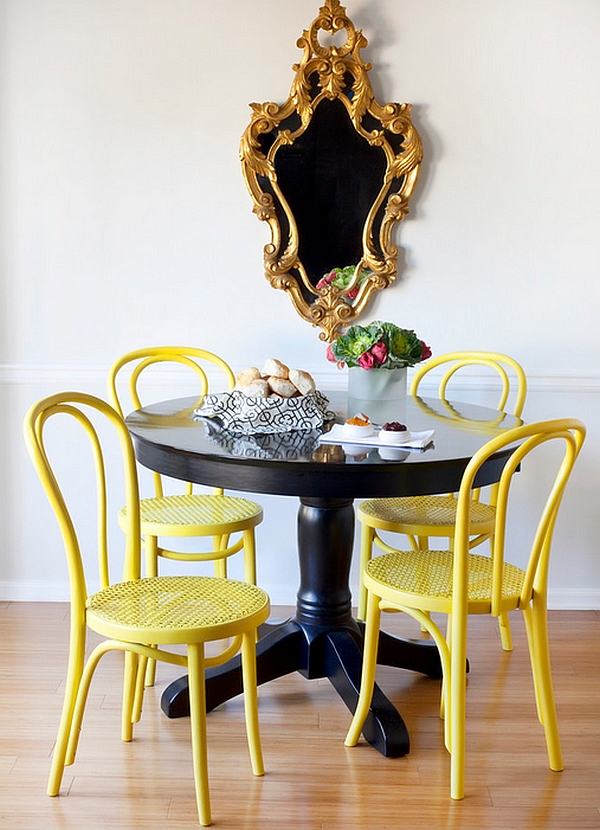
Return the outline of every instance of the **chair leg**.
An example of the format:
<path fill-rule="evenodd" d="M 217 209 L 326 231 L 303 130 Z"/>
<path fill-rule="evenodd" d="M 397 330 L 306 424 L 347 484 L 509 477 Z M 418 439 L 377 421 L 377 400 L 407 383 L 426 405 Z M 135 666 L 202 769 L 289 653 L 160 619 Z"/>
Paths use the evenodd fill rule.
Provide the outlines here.
<path fill-rule="evenodd" d="M 122 709 L 121 732 L 122 740 L 128 742 L 132 740 L 133 734 L 134 712 L 134 706 L 136 698 L 136 691 L 139 667 L 139 658 L 137 654 L 133 652 L 125 652 L 124 669 L 123 696 Z"/>
<path fill-rule="evenodd" d="M 214 573 L 216 577 L 223 578 L 227 578 L 227 558 L 215 558 L 214 563 Z M 229 544 L 229 534 L 223 535 L 213 537 L 213 549 L 215 553 L 223 550 L 227 548 Z"/>
<path fill-rule="evenodd" d="M 188 644 L 188 678 L 190 702 L 190 716 L 194 777 L 198 812 L 200 824 L 206 826 L 211 824 L 210 796 L 209 792 L 207 746 L 206 733 L 206 704 L 204 662 L 204 644 Z"/>
<path fill-rule="evenodd" d="M 368 592 L 364 638 L 364 647 L 360 691 L 355 713 L 345 740 L 345 746 L 355 746 L 359 739 L 371 705 L 375 681 L 380 625 L 380 599 L 372 592 Z"/>
<path fill-rule="evenodd" d="M 68 766 L 74 763 L 78 745 L 86 703 L 94 673 L 102 657 L 114 647 L 110 641 L 102 641 L 90 654 L 85 664 L 78 687 L 75 703 L 72 714 L 71 723 L 63 766 Z M 136 675 L 137 654 L 125 652 L 126 659 L 125 667 L 122 722 L 130 718 L 133 701 L 133 693 Z M 122 730 L 123 740 L 131 740 L 132 734 L 132 724 L 127 724 Z"/>
<path fill-rule="evenodd" d="M 154 577 L 158 575 L 158 539 L 154 536 L 145 536 L 144 541 L 145 561 L 146 575 L 149 577 Z M 148 659 L 145 671 L 145 684 L 148 688 L 154 686 L 156 675 L 156 661 Z"/>
<path fill-rule="evenodd" d="M 451 719 L 449 726 L 449 737 L 451 748 L 450 794 L 452 799 L 459 800 L 464 799 L 464 777 L 466 746 L 466 673 L 465 669 L 467 657 L 467 619 L 466 612 L 464 618 L 458 619 L 453 615 L 449 623 L 450 629 L 450 674 L 447 698 L 447 705 L 449 710 L 445 715 Z"/>
<path fill-rule="evenodd" d="M 254 528 L 249 528 L 243 532 L 244 544 L 244 578 L 246 582 L 253 584 L 257 584 L 256 565 L 256 552 Z"/>
<path fill-rule="evenodd" d="M 373 542 L 375 535 L 375 531 L 373 527 L 363 523 L 361 533 L 360 561 L 359 568 L 359 583 L 358 604 L 357 619 L 363 622 L 366 618 L 367 600 L 367 590 L 363 583 L 363 572 L 366 565 L 371 560 Z"/>
<path fill-rule="evenodd" d="M 429 547 L 429 537 L 420 536 L 416 538 L 415 542 L 411 542 L 414 550 L 418 551 L 427 550 Z M 427 626 L 421 623 L 420 627 L 421 633 L 429 633 Z M 422 612 L 424 613 L 430 618 L 429 612 Z M 410 536 L 409 535 L 409 539 L 414 540 L 414 537 Z M 414 546 L 416 541 L 416 547 Z"/>
<path fill-rule="evenodd" d="M 505 651 L 509 652 L 513 650 L 512 636 L 508 612 L 502 612 L 498 618 L 499 630 L 502 648 Z M 494 536 L 492 533 L 489 537 L 490 549 L 490 554 L 493 559 L 494 543 Z M 481 541 L 477 541 L 477 544 L 481 544 L 482 541 L 485 541 L 485 536 Z"/>
<path fill-rule="evenodd" d="M 253 775 L 264 776 L 264 767 L 259 728 L 256 656 L 256 632 L 253 630 L 248 632 L 244 632 L 242 636 L 242 669 L 246 728 Z"/>
<path fill-rule="evenodd" d="M 73 719 L 77 697 L 83 673 L 85 657 L 85 635 L 84 631 L 78 631 L 74 636 L 69 655 L 69 660 L 65 688 L 65 692 L 60 722 L 51 764 L 47 790 L 48 796 L 57 796 L 59 793 L 67 757 L 67 751 L 72 729 Z"/>
<path fill-rule="evenodd" d="M 140 722 L 145 689 L 145 681 L 147 677 L 147 670 L 149 658 L 144 655 L 140 655 L 138 661 L 135 683 L 135 690 L 131 715 L 131 720 L 132 724 Z"/>
<path fill-rule="evenodd" d="M 563 763 L 553 687 L 549 649 L 546 608 L 544 603 L 535 597 L 530 606 L 523 608 L 524 617 L 527 628 L 531 663 L 539 718 L 544 728 L 550 768 L 555 771 L 562 771 L 564 767 Z"/>
<path fill-rule="evenodd" d="M 502 612 L 498 619 L 501 641 L 503 650 L 509 652 L 513 650 L 512 636 L 508 613 L 509 612 Z"/>

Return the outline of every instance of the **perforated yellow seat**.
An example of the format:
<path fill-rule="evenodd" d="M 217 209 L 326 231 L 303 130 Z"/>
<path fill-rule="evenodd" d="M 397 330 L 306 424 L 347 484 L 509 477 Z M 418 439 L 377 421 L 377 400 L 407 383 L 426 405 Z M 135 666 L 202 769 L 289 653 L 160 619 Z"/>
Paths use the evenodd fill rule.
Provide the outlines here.
<path fill-rule="evenodd" d="M 168 536 L 198 535 L 198 525 L 206 536 L 221 536 L 225 527 L 230 535 L 254 527 L 263 512 L 257 504 L 247 499 L 233 496 L 219 497 L 212 495 L 190 494 L 192 495 L 173 495 L 140 500 L 141 525 L 143 534 L 157 537 L 161 535 Z M 126 521 L 126 510 L 122 509 L 119 515 L 122 526 Z M 254 582 L 255 575 L 251 569 L 247 581 Z M 215 559 L 215 552 L 211 551 L 206 557 Z M 190 554 L 190 558 L 195 558 L 199 554 Z"/>
<path fill-rule="evenodd" d="M 406 535 L 413 550 L 428 549 L 430 537 L 447 538 L 451 550 L 455 533 L 456 499 L 453 494 L 377 499 L 368 500 L 359 505 L 356 513 L 361 526 L 361 572 L 372 556 L 374 546 L 388 553 L 396 549 L 379 535 L 378 530 Z M 462 370 L 473 366 L 491 370 L 492 374 L 500 383 L 500 393 L 496 406 L 501 411 L 506 406 L 513 386 L 512 414 L 518 417 L 522 414 L 527 389 L 526 378 L 522 367 L 513 359 L 500 353 L 463 351 L 444 354 L 431 359 L 417 369 L 411 383 L 411 394 L 417 395 L 423 378 L 440 367 L 442 372 L 438 382 L 438 394 L 441 399 L 445 398 L 449 382 Z M 471 516 L 471 547 L 475 547 L 490 539 L 494 531 L 496 487 L 490 488 L 488 503 L 480 500 L 479 490 L 474 492 L 473 497 L 475 502 Z M 499 621 L 503 648 L 511 651 L 512 645 L 508 617 L 504 614 Z M 366 608 L 366 588 L 361 584 L 359 589 L 358 618 L 364 621 Z"/>
<path fill-rule="evenodd" d="M 125 666 L 121 733 L 126 742 L 133 738 L 133 725 L 141 716 L 146 665 L 149 658 L 188 667 L 192 747 L 197 802 L 200 824 L 211 824 L 206 743 L 206 709 L 204 668 L 221 664 L 241 648 L 245 714 L 252 769 L 255 775 L 262 775 L 264 770 L 259 736 L 255 645 L 258 627 L 269 615 L 269 599 L 265 592 L 253 584 L 210 576 L 161 576 L 141 578 L 141 545 L 138 485 L 135 456 L 128 430 L 120 415 L 106 403 L 87 394 L 67 393 L 46 398 L 31 408 L 25 419 L 25 435 L 29 452 L 57 518 L 66 549 L 71 595 L 71 627 L 69 661 L 62 714 L 48 782 L 48 795 L 58 796 L 65 766 L 74 763 L 84 710 L 93 674 L 102 656 L 109 651 L 125 651 Z M 91 494 L 98 509 L 98 556 L 100 590 L 88 596 L 84 561 L 74 518 L 68 509 L 48 455 L 45 437 L 52 416 L 72 416 L 87 433 L 93 452 L 97 492 Z M 122 582 L 112 583 L 109 576 L 107 484 L 112 482 L 99 438 L 99 430 L 104 437 L 106 421 L 113 427 L 121 447 L 124 464 L 126 507 L 123 520 L 125 548 Z M 204 643 L 232 638 L 230 646 L 217 656 L 205 658 Z M 87 628 L 107 637 L 85 658 Z M 72 459 L 78 475 L 83 475 L 80 454 Z M 170 651 L 164 646 L 186 646 L 186 654 Z M 64 456 L 59 467 L 64 468 Z"/>
<path fill-rule="evenodd" d="M 396 551 L 373 558 L 364 565 L 363 579 L 367 594 L 367 604 L 363 666 L 359 700 L 346 740 L 346 746 L 354 746 L 358 741 L 370 707 L 375 680 L 381 611 L 401 611 L 413 616 L 432 636 L 439 650 L 443 671 L 441 713 L 445 718 L 445 744 L 451 755 L 450 794 L 453 799 L 463 799 L 466 737 L 466 675 L 468 614 L 489 614 L 498 617 L 518 608 L 523 612 L 527 632 L 538 715 L 545 731 L 549 762 L 551 770 L 560 771 L 563 766 L 551 675 L 547 625 L 547 583 L 552 536 L 562 496 L 585 437 L 585 426 L 575 419 L 563 419 L 517 427 L 490 441 L 475 455 L 465 470 L 457 500 L 454 551 L 418 550 Z M 528 485 L 545 496 L 526 567 L 522 569 L 504 560 L 508 506 L 515 470 L 521 467 L 519 487 L 525 486 L 523 479 L 529 472 Z M 472 553 L 470 542 L 473 512 L 478 504 L 472 500 L 473 483 L 478 470 L 491 455 L 514 443 L 515 447 L 504 468 L 497 490 L 496 513 L 492 557 Z M 446 638 L 431 617 L 432 612 L 449 615 Z M 555 445 L 541 458 L 530 459 L 530 453 L 540 453 L 549 443 Z M 519 498 L 513 492 L 511 506 Z M 523 544 L 521 531 L 516 542 Z"/>

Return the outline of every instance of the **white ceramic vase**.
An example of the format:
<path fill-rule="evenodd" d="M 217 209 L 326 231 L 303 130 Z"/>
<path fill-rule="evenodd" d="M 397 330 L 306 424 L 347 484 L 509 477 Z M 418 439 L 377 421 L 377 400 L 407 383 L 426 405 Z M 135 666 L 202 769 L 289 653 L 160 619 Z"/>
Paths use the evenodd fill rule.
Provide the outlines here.
<path fill-rule="evenodd" d="M 406 410 L 407 382 L 407 368 L 389 369 L 384 368 L 367 370 L 357 367 L 350 367 L 348 371 L 348 411 L 349 417 L 360 411 L 368 415 L 374 423 L 380 423 L 392 420 L 404 421 Z"/>

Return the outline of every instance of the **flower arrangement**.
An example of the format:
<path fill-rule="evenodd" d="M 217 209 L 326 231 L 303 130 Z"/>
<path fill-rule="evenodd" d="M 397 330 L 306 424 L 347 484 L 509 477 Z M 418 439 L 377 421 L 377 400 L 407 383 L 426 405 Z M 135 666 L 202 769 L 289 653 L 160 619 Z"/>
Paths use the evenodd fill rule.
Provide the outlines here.
<path fill-rule="evenodd" d="M 349 291 L 344 291 L 353 279 L 357 266 L 351 265 L 341 268 L 335 268 L 321 278 L 315 288 L 322 289 L 330 285 L 334 286 L 343 294 L 345 299 L 351 301 L 357 297 L 359 286 L 372 272 L 364 268 L 360 271 L 356 285 Z"/>
<path fill-rule="evenodd" d="M 412 366 L 430 357 L 432 353 L 430 347 L 411 330 L 401 328 L 391 323 L 376 321 L 366 326 L 355 325 L 349 328 L 347 332 L 331 343 L 327 349 L 327 358 L 340 366 L 359 367 L 367 370 L 379 368 L 392 369 Z"/>

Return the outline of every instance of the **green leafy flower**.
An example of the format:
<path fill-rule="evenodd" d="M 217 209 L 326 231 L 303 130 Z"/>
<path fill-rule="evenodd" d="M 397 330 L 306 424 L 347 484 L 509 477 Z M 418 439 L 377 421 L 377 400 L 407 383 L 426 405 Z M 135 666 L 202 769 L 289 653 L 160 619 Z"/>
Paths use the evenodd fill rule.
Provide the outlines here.
<path fill-rule="evenodd" d="M 390 369 L 411 366 L 431 356 L 431 349 L 416 334 L 413 330 L 403 329 L 391 323 L 376 321 L 366 326 L 351 326 L 346 333 L 330 344 L 327 350 L 327 358 L 341 366 L 346 365 L 350 367 L 359 366 L 368 370 L 372 368 L 383 368 Z"/>

